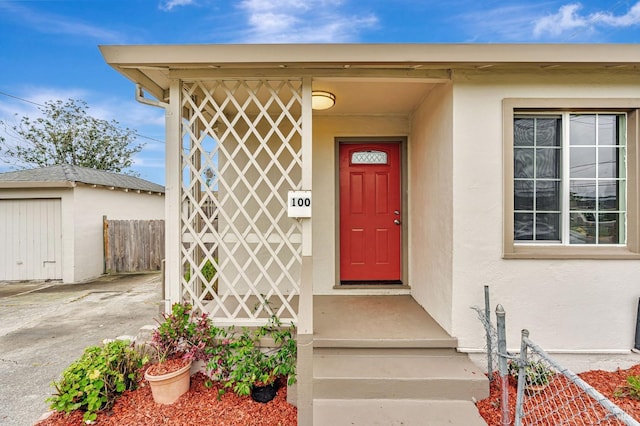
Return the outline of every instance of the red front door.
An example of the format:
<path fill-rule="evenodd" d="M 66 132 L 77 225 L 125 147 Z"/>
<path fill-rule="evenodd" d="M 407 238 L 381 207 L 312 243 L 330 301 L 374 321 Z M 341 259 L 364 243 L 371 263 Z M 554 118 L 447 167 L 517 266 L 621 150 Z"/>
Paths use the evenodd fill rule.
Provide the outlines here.
<path fill-rule="evenodd" d="M 357 144 L 344 143 L 339 146 L 340 174 L 340 279 L 342 283 L 353 282 L 396 282 L 400 283 L 401 275 L 401 234 L 400 143 L 379 143 Z"/>

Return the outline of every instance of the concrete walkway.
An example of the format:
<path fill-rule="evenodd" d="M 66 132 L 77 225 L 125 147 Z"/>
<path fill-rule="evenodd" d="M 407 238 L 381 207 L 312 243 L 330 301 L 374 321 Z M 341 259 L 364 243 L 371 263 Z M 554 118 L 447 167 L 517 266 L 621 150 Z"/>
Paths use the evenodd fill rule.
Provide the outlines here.
<path fill-rule="evenodd" d="M 98 345 L 106 338 L 113 338 L 123 335 L 135 335 L 143 325 L 155 324 L 155 319 L 159 317 L 159 304 L 161 297 L 160 274 L 144 274 L 105 276 L 91 282 L 79 284 L 33 283 L 14 283 L 0 282 L 0 402 L 0 424 L 7 426 L 33 425 L 49 409 L 45 399 L 53 393 L 51 382 L 58 379 L 63 370 L 73 361 L 79 357 L 87 346 Z"/>

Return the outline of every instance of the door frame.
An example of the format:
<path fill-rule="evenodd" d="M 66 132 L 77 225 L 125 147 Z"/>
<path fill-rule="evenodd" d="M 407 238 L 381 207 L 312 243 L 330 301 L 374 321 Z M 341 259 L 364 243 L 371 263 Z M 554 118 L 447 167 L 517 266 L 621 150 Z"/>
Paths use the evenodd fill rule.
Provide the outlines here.
<path fill-rule="evenodd" d="M 401 136 L 391 136 L 387 137 L 379 136 L 369 137 L 363 136 L 361 137 L 336 137 L 334 145 L 335 173 L 334 193 L 335 205 L 334 215 L 335 219 L 335 236 L 334 240 L 335 252 L 335 266 L 334 289 L 406 289 L 410 288 L 408 269 L 409 248 L 408 239 L 410 224 L 408 220 L 408 184 L 407 137 Z M 401 285 L 396 284 L 390 285 L 379 284 L 371 285 L 341 285 L 340 280 L 340 226 L 341 222 L 340 211 L 340 164 L 339 151 L 340 145 L 351 144 L 375 144 L 377 143 L 398 143 L 400 152 L 400 174 L 401 220 L 403 225 L 401 232 Z"/>

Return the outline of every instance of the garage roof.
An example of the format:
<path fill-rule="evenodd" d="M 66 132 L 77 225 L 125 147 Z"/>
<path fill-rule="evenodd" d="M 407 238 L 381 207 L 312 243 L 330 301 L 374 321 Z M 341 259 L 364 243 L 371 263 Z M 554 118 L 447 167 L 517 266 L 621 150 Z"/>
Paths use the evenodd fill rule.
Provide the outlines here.
<path fill-rule="evenodd" d="M 165 193 L 164 187 L 149 181 L 132 176 L 67 164 L 39 168 L 0 173 L 0 188 L 31 187 L 72 187 L 77 183 L 129 190 L 136 190 L 148 192 Z"/>

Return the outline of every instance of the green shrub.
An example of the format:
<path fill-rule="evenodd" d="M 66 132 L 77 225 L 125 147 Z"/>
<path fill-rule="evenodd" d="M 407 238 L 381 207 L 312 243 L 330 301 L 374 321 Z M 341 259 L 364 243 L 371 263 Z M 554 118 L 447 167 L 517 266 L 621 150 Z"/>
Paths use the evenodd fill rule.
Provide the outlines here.
<path fill-rule="evenodd" d="M 280 376 L 286 377 L 289 385 L 296 382 L 296 370 L 297 344 L 294 338 L 295 326 L 283 327 L 278 318 L 274 315 L 270 319 L 269 323 L 256 329 L 244 328 L 241 334 L 237 335 L 231 329 L 217 346 L 211 347 L 208 366 L 212 379 L 224 382 L 224 388 L 231 388 L 238 396 L 250 395 L 252 387 L 271 384 Z M 264 348 L 259 345 L 262 338 L 272 338 L 275 347 Z"/>
<path fill-rule="evenodd" d="M 86 348 L 82 356 L 71 364 L 63 373 L 60 381 L 52 383 L 58 393 L 47 399 L 51 408 L 57 411 L 69 413 L 76 410 L 85 410 L 84 421 L 95 421 L 98 411 L 111 408 L 120 394 L 127 390 L 132 390 L 137 388 L 139 370 L 147 360 L 145 356 L 139 352 L 127 341 L 114 341 L 101 346 L 93 346 Z"/>

